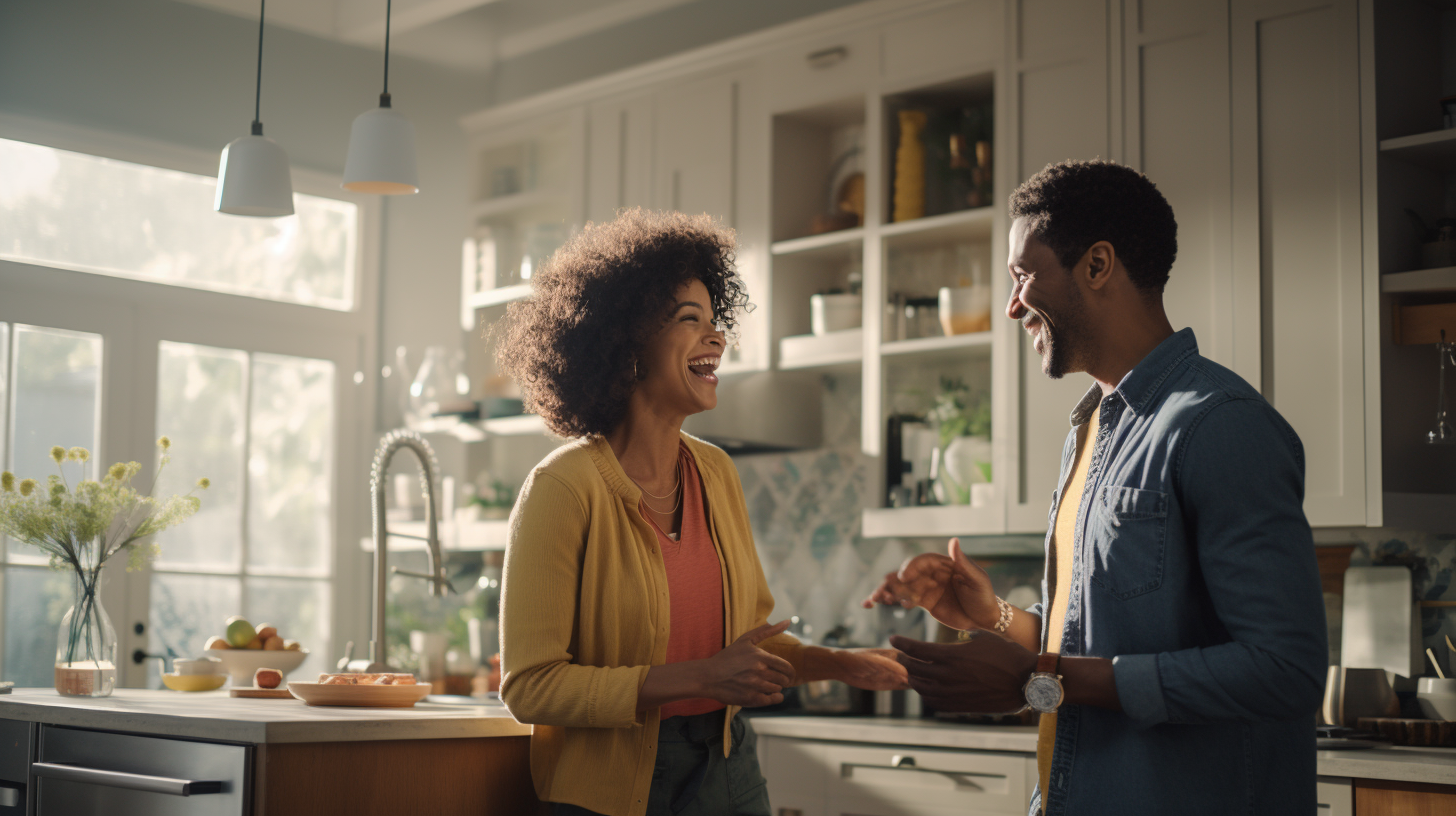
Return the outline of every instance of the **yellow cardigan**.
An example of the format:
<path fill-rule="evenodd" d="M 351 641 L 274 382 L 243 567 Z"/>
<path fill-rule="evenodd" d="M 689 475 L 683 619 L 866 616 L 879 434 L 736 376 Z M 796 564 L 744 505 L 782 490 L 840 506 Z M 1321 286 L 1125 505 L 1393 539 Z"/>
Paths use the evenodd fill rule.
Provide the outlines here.
<path fill-rule="evenodd" d="M 638 722 L 636 710 L 638 693 L 651 666 L 664 664 L 669 635 L 670 611 L 666 574 L 656 535 L 639 511 L 640 490 L 626 475 L 604 437 L 588 437 L 564 445 L 538 465 L 526 481 L 511 517 L 501 600 L 502 699 L 516 720 L 536 725 L 531 742 L 531 768 L 537 795 L 544 800 L 573 804 L 610 816 L 639 816 L 645 812 L 657 745 L 659 709 L 652 709 Z M 725 646 L 766 621 L 774 604 L 756 553 L 741 485 L 732 460 L 720 449 L 686 434 L 682 436 L 698 467 L 707 501 L 708 526 L 722 567 Z M 802 680 L 801 643 L 782 633 L 762 643 L 761 647 L 788 660 Z M 731 750 L 728 724 L 739 708 L 731 705 L 725 711 L 724 752 Z"/>

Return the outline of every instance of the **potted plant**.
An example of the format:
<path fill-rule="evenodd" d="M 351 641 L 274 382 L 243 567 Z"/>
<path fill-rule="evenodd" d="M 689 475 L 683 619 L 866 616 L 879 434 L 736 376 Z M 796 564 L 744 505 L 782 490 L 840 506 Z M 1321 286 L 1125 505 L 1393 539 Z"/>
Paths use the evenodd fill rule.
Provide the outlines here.
<path fill-rule="evenodd" d="M 940 389 L 930 414 L 938 429 L 941 454 L 940 477 L 937 484 L 938 497 L 943 504 L 971 504 L 971 485 L 991 482 L 991 415 L 989 395 L 974 393 L 961 378 L 941 377 Z"/>
<path fill-rule="evenodd" d="M 190 493 L 161 500 L 140 493 L 129 484 L 141 469 L 139 462 L 114 463 L 100 480 L 81 478 L 72 486 L 66 475 L 65 462 L 84 464 L 91 456 L 85 448 L 56 446 L 49 451 L 59 473 L 48 476 L 44 486 L 34 478 L 18 480 L 9 470 L 0 475 L 0 533 L 37 548 L 49 555 L 52 568 L 73 573 L 74 602 L 61 621 L 55 665 L 55 688 L 62 695 L 96 697 L 110 695 L 115 687 L 117 639 L 111 622 L 98 597 L 103 565 L 123 551 L 128 554 L 128 571 L 141 568 L 158 554 L 158 545 L 147 538 L 192 516 L 200 506 L 200 499 Z M 164 436 L 157 441 L 160 449 L 158 475 L 169 460 L 170 440 Z M 197 481 L 197 488 L 206 489 L 210 482 L 205 477 Z"/>

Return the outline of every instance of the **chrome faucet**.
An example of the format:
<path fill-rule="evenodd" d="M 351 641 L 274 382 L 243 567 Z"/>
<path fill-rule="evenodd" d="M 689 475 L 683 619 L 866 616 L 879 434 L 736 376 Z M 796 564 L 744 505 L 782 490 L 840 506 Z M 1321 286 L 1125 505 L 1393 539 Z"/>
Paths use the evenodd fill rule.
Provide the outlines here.
<path fill-rule="evenodd" d="M 431 583 L 431 594 L 437 597 L 455 593 L 446 576 L 439 540 L 434 478 L 439 466 L 434 451 L 417 432 L 398 428 L 384 436 L 374 456 L 371 472 L 371 496 L 373 507 L 373 537 L 375 557 L 375 585 L 373 629 L 368 661 L 344 659 L 348 672 L 392 672 L 385 659 L 386 613 L 386 599 L 388 576 L 396 574 L 425 579 Z M 421 483 L 426 503 L 426 535 L 422 537 L 396 533 L 394 536 L 426 541 L 430 572 L 420 573 L 388 568 L 386 518 L 385 476 L 392 456 L 402 448 L 407 448 L 416 454 L 421 466 Z"/>

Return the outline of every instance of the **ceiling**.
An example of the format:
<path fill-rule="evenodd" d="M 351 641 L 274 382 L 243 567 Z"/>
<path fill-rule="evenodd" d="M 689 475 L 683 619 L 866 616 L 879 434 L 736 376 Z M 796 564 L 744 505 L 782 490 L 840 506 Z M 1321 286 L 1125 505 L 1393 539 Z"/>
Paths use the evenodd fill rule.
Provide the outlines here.
<path fill-rule="evenodd" d="M 488 71 L 494 64 L 685 4 L 695 0 L 393 0 L 390 51 L 453 69 L 480 72 Z M 287 0 L 267 5 L 267 23 L 338 41 L 383 49 L 386 0 Z M 259 0 L 180 0 L 192 4 L 255 20 L 259 10 Z"/>

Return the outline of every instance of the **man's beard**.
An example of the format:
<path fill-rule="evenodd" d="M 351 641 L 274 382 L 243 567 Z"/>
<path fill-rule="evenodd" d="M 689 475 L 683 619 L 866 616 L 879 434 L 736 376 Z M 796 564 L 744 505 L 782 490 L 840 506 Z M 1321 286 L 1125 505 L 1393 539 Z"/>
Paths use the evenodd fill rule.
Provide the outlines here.
<path fill-rule="evenodd" d="M 1070 302 L 1061 309 L 1054 325 L 1043 312 L 1034 312 L 1023 319 L 1023 324 L 1034 316 L 1041 324 L 1039 331 L 1042 341 L 1042 371 L 1050 379 L 1057 380 L 1069 373 L 1084 370 L 1080 342 L 1085 336 L 1082 305 L 1079 297 L 1076 302 Z"/>

